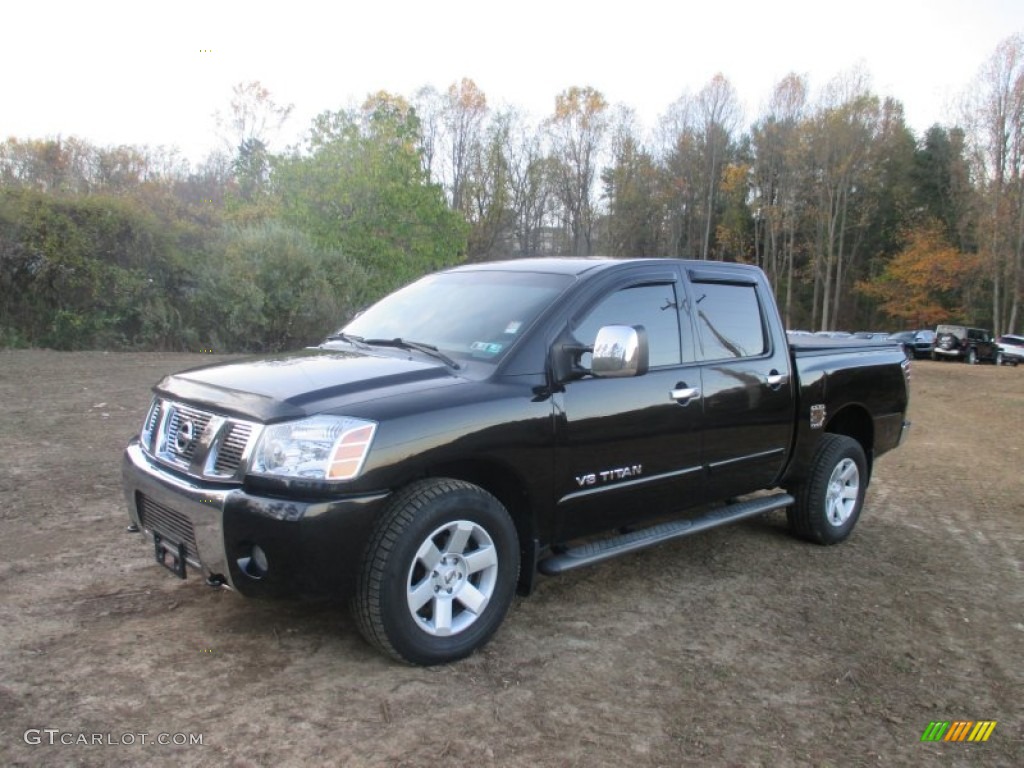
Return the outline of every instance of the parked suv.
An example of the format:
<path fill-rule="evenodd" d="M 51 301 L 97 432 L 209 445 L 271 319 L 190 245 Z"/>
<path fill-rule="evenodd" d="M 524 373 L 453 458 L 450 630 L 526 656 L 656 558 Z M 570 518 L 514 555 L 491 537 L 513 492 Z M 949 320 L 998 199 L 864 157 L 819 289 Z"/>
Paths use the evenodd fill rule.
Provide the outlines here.
<path fill-rule="evenodd" d="M 930 330 L 915 330 L 890 333 L 887 340 L 901 344 L 907 357 L 915 359 L 930 356 L 936 333 Z"/>
<path fill-rule="evenodd" d="M 1015 366 L 1019 363 L 1024 361 L 1024 336 L 1007 334 L 1000 337 L 997 342 L 998 346 L 996 361 L 1000 365 L 1005 363 Z"/>
<path fill-rule="evenodd" d="M 931 354 L 933 360 L 959 359 L 973 365 L 981 361 L 995 362 L 999 348 L 994 340 L 991 332 L 987 330 L 956 325 L 939 325 L 936 329 L 936 335 Z"/>

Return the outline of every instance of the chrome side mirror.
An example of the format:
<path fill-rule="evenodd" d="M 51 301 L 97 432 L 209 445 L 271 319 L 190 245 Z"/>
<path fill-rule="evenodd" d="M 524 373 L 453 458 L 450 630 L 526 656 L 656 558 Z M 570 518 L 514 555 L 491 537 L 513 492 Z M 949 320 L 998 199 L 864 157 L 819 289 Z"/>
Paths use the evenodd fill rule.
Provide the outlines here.
<path fill-rule="evenodd" d="M 591 373 L 596 377 L 608 378 L 631 377 L 645 374 L 649 366 L 649 346 L 646 332 L 643 326 L 610 325 L 601 327 L 597 334 L 593 349 L 591 364 Z"/>

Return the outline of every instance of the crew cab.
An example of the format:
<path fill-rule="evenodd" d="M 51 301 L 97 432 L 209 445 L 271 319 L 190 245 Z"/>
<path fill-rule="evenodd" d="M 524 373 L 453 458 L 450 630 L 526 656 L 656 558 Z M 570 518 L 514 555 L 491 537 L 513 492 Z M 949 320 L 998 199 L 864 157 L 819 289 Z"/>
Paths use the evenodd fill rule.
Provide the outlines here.
<path fill-rule="evenodd" d="M 122 474 L 132 529 L 144 531 L 156 560 L 182 579 L 192 572 L 247 596 L 322 595 L 348 599 L 360 633 L 383 653 L 415 664 L 434 664 L 462 658 L 488 641 L 504 619 L 516 590 L 528 595 L 540 574 L 551 576 L 772 510 L 784 510 L 795 534 L 826 546 L 847 539 L 858 520 L 875 460 L 901 443 L 908 428 L 909 364 L 900 346 L 875 340 L 787 339 L 763 272 L 747 265 L 681 260 L 526 259 L 465 266 L 429 275 L 372 305 L 314 349 L 187 370 L 159 381 L 140 432 L 125 449 Z"/>

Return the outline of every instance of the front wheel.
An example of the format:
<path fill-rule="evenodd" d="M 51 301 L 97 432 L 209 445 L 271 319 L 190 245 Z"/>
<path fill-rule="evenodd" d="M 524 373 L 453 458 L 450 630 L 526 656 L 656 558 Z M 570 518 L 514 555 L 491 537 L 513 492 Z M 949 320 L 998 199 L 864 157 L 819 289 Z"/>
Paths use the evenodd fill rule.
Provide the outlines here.
<path fill-rule="evenodd" d="M 848 537 L 856 524 L 862 508 L 868 479 L 865 455 L 860 443 L 844 435 L 824 434 L 806 480 L 797 488 L 795 504 L 786 511 L 792 531 L 800 537 L 818 544 L 829 545 L 839 543 Z"/>
<path fill-rule="evenodd" d="M 977 364 L 978 360 L 978 356 L 976 350 L 972 348 L 967 353 L 966 360 L 967 364 L 972 365 Z"/>
<path fill-rule="evenodd" d="M 371 644 L 394 658 L 421 665 L 445 663 L 468 655 L 491 639 L 510 607 L 519 573 L 519 548 L 515 526 L 505 508 L 495 497 L 475 485 L 453 479 L 428 479 L 411 484 L 397 494 L 371 536 L 352 603 L 352 613 L 361 632 Z"/>
<path fill-rule="evenodd" d="M 996 352 L 995 363 L 996 366 L 1001 366 L 1004 364 L 1004 360 L 1003 351 Z"/>

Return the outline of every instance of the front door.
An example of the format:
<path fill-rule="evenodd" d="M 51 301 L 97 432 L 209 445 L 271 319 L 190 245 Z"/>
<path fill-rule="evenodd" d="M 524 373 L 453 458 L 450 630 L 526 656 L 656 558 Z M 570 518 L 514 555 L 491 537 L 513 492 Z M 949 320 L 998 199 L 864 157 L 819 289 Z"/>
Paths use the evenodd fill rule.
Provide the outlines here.
<path fill-rule="evenodd" d="M 580 343 L 592 345 L 598 329 L 605 325 L 643 325 L 649 338 L 650 370 L 642 376 L 620 379 L 587 377 L 567 383 L 555 402 L 561 413 L 556 464 L 556 491 L 562 540 L 617 527 L 702 502 L 701 438 L 702 416 L 700 369 L 695 357 L 688 323 L 680 333 L 681 290 L 677 280 L 645 281 L 638 276 L 637 281 L 607 293 L 573 322 L 573 333 Z"/>

